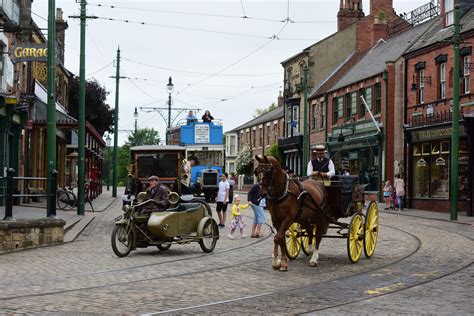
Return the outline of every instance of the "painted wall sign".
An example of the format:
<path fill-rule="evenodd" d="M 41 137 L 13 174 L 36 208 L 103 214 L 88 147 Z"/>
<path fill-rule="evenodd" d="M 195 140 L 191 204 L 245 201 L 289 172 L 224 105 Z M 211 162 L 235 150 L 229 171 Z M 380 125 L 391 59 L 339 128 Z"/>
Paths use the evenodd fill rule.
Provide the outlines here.
<path fill-rule="evenodd" d="M 32 61 L 47 62 L 47 56 L 48 48 L 47 50 L 47 44 L 45 44 L 19 43 L 17 46 L 13 46 L 12 51 L 10 51 L 10 55 L 15 62 Z"/>
<path fill-rule="evenodd" d="M 194 132 L 195 143 L 200 144 L 210 143 L 210 124 L 196 124 L 194 125 L 195 131 Z"/>

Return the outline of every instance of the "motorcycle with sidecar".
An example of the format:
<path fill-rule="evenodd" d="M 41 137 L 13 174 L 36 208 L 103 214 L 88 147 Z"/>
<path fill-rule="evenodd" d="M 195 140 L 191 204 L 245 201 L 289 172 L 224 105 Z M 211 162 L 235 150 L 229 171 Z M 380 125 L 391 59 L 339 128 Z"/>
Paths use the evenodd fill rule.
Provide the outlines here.
<path fill-rule="evenodd" d="M 185 244 L 193 242 L 198 242 L 202 250 L 206 253 L 213 251 L 219 238 L 219 230 L 216 221 L 212 218 L 211 207 L 204 201 L 189 197 L 180 197 L 176 192 L 171 192 L 169 196 L 171 207 L 164 211 L 152 212 L 151 214 L 141 215 L 139 214 L 141 210 L 154 201 L 152 200 L 146 200 L 146 192 L 141 192 L 133 199 L 132 203 L 123 206 L 123 214 L 115 219 L 115 225 L 112 232 L 111 241 L 113 251 L 119 257 L 127 257 L 131 251 L 137 248 L 145 248 L 149 246 L 155 246 L 162 251 L 167 250 L 174 244 Z"/>

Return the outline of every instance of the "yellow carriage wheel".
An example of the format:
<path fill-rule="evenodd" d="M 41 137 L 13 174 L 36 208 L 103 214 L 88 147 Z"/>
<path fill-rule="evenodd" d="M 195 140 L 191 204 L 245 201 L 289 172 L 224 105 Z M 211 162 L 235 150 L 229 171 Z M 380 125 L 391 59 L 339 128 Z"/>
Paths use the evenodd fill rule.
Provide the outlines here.
<path fill-rule="evenodd" d="M 301 244 L 303 253 L 308 256 L 312 255 L 313 250 L 312 252 L 309 248 L 309 237 L 307 233 L 301 236 Z M 315 245 L 316 240 L 315 236 L 316 232 L 316 227 L 313 227 L 313 232 L 312 245 Z"/>
<path fill-rule="evenodd" d="M 364 234 L 364 221 L 362 215 L 356 213 L 352 218 L 348 230 L 347 243 L 347 247 L 349 258 L 353 264 L 354 263 L 358 262 L 360 258 L 362 253 Z"/>
<path fill-rule="evenodd" d="M 373 201 L 368 205 L 366 214 L 364 236 L 364 252 L 366 257 L 369 258 L 373 255 L 376 246 L 378 234 L 379 215 L 378 208 L 377 204 Z"/>
<path fill-rule="evenodd" d="M 301 249 L 301 245 L 299 237 L 301 230 L 300 225 L 297 223 L 293 223 L 288 229 L 286 232 L 285 236 L 286 246 L 286 251 L 288 258 L 292 260 L 296 259 Z"/>

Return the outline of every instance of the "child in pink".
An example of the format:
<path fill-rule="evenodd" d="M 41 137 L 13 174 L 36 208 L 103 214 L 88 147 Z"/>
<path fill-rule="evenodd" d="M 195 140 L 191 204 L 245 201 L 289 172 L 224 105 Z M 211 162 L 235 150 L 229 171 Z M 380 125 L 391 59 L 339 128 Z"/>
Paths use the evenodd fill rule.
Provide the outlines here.
<path fill-rule="evenodd" d="M 243 232 L 244 226 L 245 228 L 245 224 L 243 221 L 241 210 L 249 207 L 249 204 L 245 204 L 241 205 L 240 202 L 240 198 L 237 194 L 234 198 L 234 202 L 232 206 L 232 217 L 230 225 L 231 230 L 229 236 L 228 234 L 228 238 L 233 239 L 235 238 L 232 235 L 237 228 L 239 228 L 241 233 L 241 237 L 244 238 L 245 236 Z"/>

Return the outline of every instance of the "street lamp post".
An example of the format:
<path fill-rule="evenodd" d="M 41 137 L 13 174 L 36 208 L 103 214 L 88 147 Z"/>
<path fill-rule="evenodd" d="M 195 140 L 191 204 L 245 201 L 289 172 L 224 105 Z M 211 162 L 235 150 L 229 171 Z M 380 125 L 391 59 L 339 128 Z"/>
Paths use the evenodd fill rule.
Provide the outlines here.
<path fill-rule="evenodd" d="M 168 102 L 168 121 L 167 128 L 169 129 L 171 126 L 171 95 L 174 89 L 174 86 L 172 82 L 172 78 L 170 75 L 169 79 L 169 83 L 167 85 L 167 90 L 169 95 Z M 166 144 L 168 144 L 168 138 L 167 138 L 166 139 Z M 166 134 L 166 138 L 167 136 Z"/>
<path fill-rule="evenodd" d="M 136 137 L 137 129 L 137 122 L 138 116 L 137 107 L 135 107 L 134 115 L 135 123 L 135 131 L 134 129 L 135 133 L 135 137 Z"/>
<path fill-rule="evenodd" d="M 110 134 L 107 134 L 106 140 L 107 150 L 107 191 L 109 191 L 110 183 L 110 151 L 111 139 Z"/>

